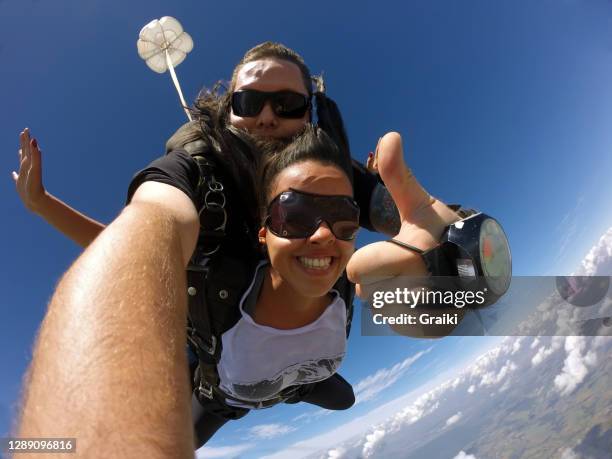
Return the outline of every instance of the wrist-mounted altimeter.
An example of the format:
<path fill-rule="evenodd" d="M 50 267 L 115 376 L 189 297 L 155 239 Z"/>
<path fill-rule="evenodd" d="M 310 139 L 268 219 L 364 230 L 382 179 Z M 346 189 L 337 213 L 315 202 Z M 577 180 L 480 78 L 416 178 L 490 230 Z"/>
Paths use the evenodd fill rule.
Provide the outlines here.
<path fill-rule="evenodd" d="M 477 306 L 482 307 L 492 304 L 505 294 L 509 287 L 511 279 L 511 255 L 508 240 L 500 224 L 493 218 L 483 213 L 474 211 L 464 211 L 462 208 L 459 214 L 472 214 L 446 227 L 441 238 L 438 246 L 425 251 L 393 239 L 389 241 L 420 254 L 432 276 L 433 288 L 441 290 L 483 291 L 485 301 Z"/>

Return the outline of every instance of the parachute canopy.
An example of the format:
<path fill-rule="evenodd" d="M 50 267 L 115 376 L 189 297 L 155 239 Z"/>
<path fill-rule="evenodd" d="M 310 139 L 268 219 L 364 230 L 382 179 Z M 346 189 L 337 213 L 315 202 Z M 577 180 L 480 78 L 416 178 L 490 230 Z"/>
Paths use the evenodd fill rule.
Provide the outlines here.
<path fill-rule="evenodd" d="M 186 56 L 193 48 L 193 41 L 190 35 L 185 32 L 178 20 L 172 17 L 165 16 L 158 20 L 156 19 L 147 24 L 141 29 L 137 43 L 137 47 L 139 56 L 144 59 L 147 65 L 153 70 L 158 73 L 163 73 L 168 69 L 180 99 L 181 105 L 188 119 L 191 121 L 192 119 L 189 109 L 186 103 L 177 77 L 174 68 L 182 62 Z"/>
<path fill-rule="evenodd" d="M 147 24 L 141 29 L 137 43 L 138 52 L 139 56 L 145 60 L 147 65 L 153 70 L 158 73 L 163 73 L 169 68 L 168 61 L 175 67 L 179 65 L 193 48 L 193 41 L 190 35 L 184 31 L 180 23 L 173 17 L 165 16 L 160 19 L 155 19 Z"/>

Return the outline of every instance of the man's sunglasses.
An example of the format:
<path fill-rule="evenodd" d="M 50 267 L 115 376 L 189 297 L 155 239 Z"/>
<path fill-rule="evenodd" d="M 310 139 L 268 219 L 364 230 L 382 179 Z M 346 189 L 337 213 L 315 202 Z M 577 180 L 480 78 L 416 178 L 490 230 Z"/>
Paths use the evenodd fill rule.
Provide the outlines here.
<path fill-rule="evenodd" d="M 303 117 L 311 106 L 310 98 L 300 93 L 289 91 L 265 92 L 247 89 L 234 92 L 231 101 L 233 114 L 240 117 L 255 117 L 261 112 L 267 101 L 269 101 L 273 112 L 279 117 L 283 118 L 298 119 Z"/>
<path fill-rule="evenodd" d="M 281 193 L 272 200 L 268 207 L 268 215 L 264 223 L 272 233 L 279 237 L 290 239 L 307 238 L 313 235 L 323 222 L 327 223 L 335 237 L 340 240 L 349 241 L 354 239 L 359 228 L 359 208 L 357 204 L 351 197 L 340 195 L 318 195 L 290 189 Z"/>

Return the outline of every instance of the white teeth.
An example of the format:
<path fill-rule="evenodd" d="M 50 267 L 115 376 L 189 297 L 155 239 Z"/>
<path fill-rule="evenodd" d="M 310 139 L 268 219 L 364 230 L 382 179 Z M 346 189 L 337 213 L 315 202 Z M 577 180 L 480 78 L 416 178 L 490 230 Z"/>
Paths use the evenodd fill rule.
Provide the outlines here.
<path fill-rule="evenodd" d="M 324 270 L 329 268 L 332 258 L 333 257 L 311 258 L 303 257 L 299 257 L 299 261 L 306 267 L 311 269 L 315 269 Z"/>

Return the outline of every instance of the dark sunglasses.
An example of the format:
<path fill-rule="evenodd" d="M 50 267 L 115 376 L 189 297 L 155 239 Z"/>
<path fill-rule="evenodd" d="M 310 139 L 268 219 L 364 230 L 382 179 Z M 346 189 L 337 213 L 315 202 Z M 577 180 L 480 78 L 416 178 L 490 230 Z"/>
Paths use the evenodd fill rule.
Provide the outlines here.
<path fill-rule="evenodd" d="M 290 189 L 281 193 L 272 200 L 268 207 L 268 215 L 265 221 L 266 227 L 276 236 L 289 239 L 308 238 L 314 234 L 323 222 L 327 223 L 335 237 L 340 240 L 349 241 L 354 239 L 359 228 L 359 208 L 357 204 L 351 197 L 340 195 L 318 195 Z"/>
<path fill-rule="evenodd" d="M 237 116 L 244 117 L 255 117 L 261 112 L 266 102 L 270 102 L 273 111 L 278 117 L 296 119 L 302 118 L 311 106 L 309 97 L 299 93 L 290 91 L 266 92 L 248 89 L 234 92 L 231 99 L 233 113 Z"/>

